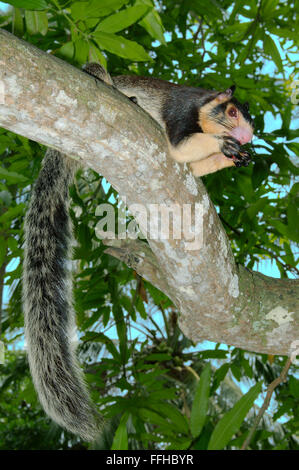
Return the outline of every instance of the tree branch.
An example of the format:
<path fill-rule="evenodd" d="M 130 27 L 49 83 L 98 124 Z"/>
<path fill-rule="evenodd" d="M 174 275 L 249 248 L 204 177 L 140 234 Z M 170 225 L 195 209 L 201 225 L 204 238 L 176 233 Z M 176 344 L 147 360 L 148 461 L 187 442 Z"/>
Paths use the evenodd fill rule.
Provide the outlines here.
<path fill-rule="evenodd" d="M 156 285 L 167 293 L 181 313 L 180 326 L 185 335 L 196 342 L 205 339 L 237 346 L 244 349 L 271 354 L 289 354 L 292 344 L 298 337 L 298 280 L 273 279 L 237 266 L 234 261 L 228 239 L 214 208 L 201 181 L 196 182 L 186 165 L 180 166 L 168 157 L 164 132 L 151 117 L 112 87 L 100 83 L 64 62 L 35 48 L 4 31 L 0 31 L 0 81 L 4 94 L 0 108 L 0 125 L 14 132 L 56 149 L 82 162 L 104 176 L 126 201 L 142 231 L 146 236 L 156 264 Z M 156 209 L 166 210 L 174 207 L 179 210 L 172 215 L 174 225 L 169 229 L 169 237 L 156 239 L 150 231 L 165 219 Z M 182 223 L 185 208 L 192 208 L 193 212 L 187 224 Z M 193 246 L 190 232 L 196 228 L 197 237 Z M 136 266 L 137 271 L 141 276 L 143 271 Z"/>
<path fill-rule="evenodd" d="M 245 450 L 247 449 L 256 430 L 263 416 L 269 405 L 274 391 L 276 387 L 287 380 L 287 375 L 292 362 L 291 358 L 288 358 L 286 361 L 282 371 L 280 375 L 273 381 L 269 384 L 264 402 L 260 409 L 252 427 L 247 437 L 242 445 L 241 450 Z"/>
<path fill-rule="evenodd" d="M 110 246 L 104 252 L 111 255 L 123 262 L 136 271 L 142 277 L 148 281 L 167 295 L 171 295 L 170 289 L 165 278 L 163 278 L 163 273 L 160 268 L 157 259 L 150 248 L 149 245 L 139 240 L 101 240 L 105 245 Z"/>

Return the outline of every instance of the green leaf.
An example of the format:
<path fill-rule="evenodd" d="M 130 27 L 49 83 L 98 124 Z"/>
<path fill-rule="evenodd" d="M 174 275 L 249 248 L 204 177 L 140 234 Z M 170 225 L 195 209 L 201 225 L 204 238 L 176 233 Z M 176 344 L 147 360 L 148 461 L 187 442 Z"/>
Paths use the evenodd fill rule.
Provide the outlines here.
<path fill-rule="evenodd" d="M 72 4 L 71 9 L 71 13 L 72 17 L 76 20 L 84 20 L 87 18 L 98 18 L 103 17 L 113 12 L 129 2 L 129 0 L 92 0 L 88 2 L 76 2 Z"/>
<path fill-rule="evenodd" d="M 237 381 L 240 381 L 241 379 L 241 371 L 239 366 L 233 363 L 230 368 L 233 375 Z"/>
<path fill-rule="evenodd" d="M 238 175 L 237 184 L 241 194 L 245 194 L 243 195 L 248 196 L 252 193 L 252 183 L 251 178 L 249 175 L 245 174 L 242 174 L 241 171 Z"/>
<path fill-rule="evenodd" d="M 214 381 L 211 393 L 214 393 L 217 389 L 225 377 L 230 367 L 230 363 L 226 363 L 217 369 L 214 375 Z"/>
<path fill-rule="evenodd" d="M 145 319 L 147 318 L 147 313 L 145 308 L 144 303 L 140 297 L 138 297 L 136 304 L 136 308 L 142 318 Z"/>
<path fill-rule="evenodd" d="M 7 0 L 4 2 L 19 8 L 23 8 L 27 10 L 43 10 L 48 8 L 47 2 L 44 0 Z"/>
<path fill-rule="evenodd" d="M 148 54 L 145 51 L 142 46 L 133 41 L 128 40 L 120 36 L 115 35 L 97 31 L 93 35 L 95 40 L 100 48 L 104 49 L 118 56 L 132 60 L 139 61 L 150 61 L 152 60 Z"/>
<path fill-rule="evenodd" d="M 230 411 L 226 413 L 223 417 L 217 424 L 211 436 L 208 447 L 208 450 L 219 450 L 224 448 L 234 435 L 239 429 L 246 416 L 253 405 L 254 402 L 260 393 L 262 388 L 262 382 L 259 382 L 250 389 L 233 407 Z"/>
<path fill-rule="evenodd" d="M 209 359 L 211 358 L 224 359 L 227 357 L 228 353 L 228 351 L 217 349 L 219 350 L 208 350 L 208 349 L 199 353 L 202 359 Z"/>
<path fill-rule="evenodd" d="M 138 411 L 139 416 L 140 414 L 141 419 L 145 421 L 145 422 L 149 422 L 158 426 L 171 428 L 171 427 L 165 418 L 159 414 L 155 412 L 145 408 L 139 408 Z"/>
<path fill-rule="evenodd" d="M 13 28 L 14 34 L 20 37 L 23 35 L 24 31 L 24 27 L 23 16 L 21 10 L 18 8 L 14 8 L 13 21 Z"/>
<path fill-rule="evenodd" d="M 86 10 L 89 2 L 76 2 L 71 5 L 71 16 L 76 20 L 83 20 L 87 18 Z"/>
<path fill-rule="evenodd" d="M 289 381 L 289 388 L 291 393 L 295 398 L 299 398 L 299 380 L 294 377 L 295 376 L 290 376 Z"/>
<path fill-rule="evenodd" d="M 286 146 L 293 152 L 297 155 L 299 154 L 299 143 L 297 142 L 289 142 L 291 143 L 287 143 Z"/>
<path fill-rule="evenodd" d="M 99 310 L 95 312 L 90 316 L 92 317 L 87 318 L 81 326 L 80 324 L 81 329 L 84 331 L 90 329 L 91 326 L 98 321 L 103 312 L 100 310 Z"/>
<path fill-rule="evenodd" d="M 288 235 L 290 239 L 296 242 L 299 242 L 299 208 L 298 204 L 299 202 L 299 198 L 294 198 L 294 202 L 290 202 L 288 205 L 287 213 L 288 221 Z"/>
<path fill-rule="evenodd" d="M 175 427 L 178 433 L 179 432 L 183 433 L 188 434 L 189 428 L 187 420 L 185 416 L 173 405 L 169 403 L 163 402 L 159 407 L 151 403 L 151 408 L 152 408 L 161 414 L 165 414 L 171 421 Z"/>
<path fill-rule="evenodd" d="M 82 39 L 77 39 L 74 44 L 75 48 L 75 58 L 78 63 L 82 64 L 86 63 L 89 51 L 89 45 L 87 41 Z"/>
<path fill-rule="evenodd" d="M 274 41 L 271 37 L 270 35 L 265 35 L 263 42 L 264 47 L 264 51 L 269 55 L 271 56 L 279 72 L 283 72 L 283 65 L 281 57 L 276 45 Z"/>
<path fill-rule="evenodd" d="M 253 170 L 252 175 L 252 184 L 254 189 L 258 188 L 262 182 L 263 181 L 268 177 L 269 169 L 269 168 L 265 159 L 264 158 L 260 158 L 254 162 Z"/>
<path fill-rule="evenodd" d="M 106 59 L 102 53 L 97 46 L 98 45 L 90 44 L 88 55 L 89 62 L 94 62 L 102 64 L 107 71 L 107 63 Z"/>
<path fill-rule="evenodd" d="M 89 342 L 102 342 L 113 357 L 116 362 L 120 362 L 120 355 L 112 340 L 106 336 L 102 333 L 92 332 L 88 332 L 80 339 L 85 342 L 91 341 Z"/>
<path fill-rule="evenodd" d="M 119 340 L 119 347 L 121 358 L 123 363 L 126 363 L 129 354 L 128 350 L 127 331 L 127 326 L 123 312 L 121 308 L 118 304 L 114 304 L 112 311 L 115 319 L 117 332 Z"/>
<path fill-rule="evenodd" d="M 171 445 L 166 447 L 165 451 L 166 450 L 174 450 L 176 451 L 181 450 L 185 450 L 189 448 L 193 440 L 189 439 L 188 440 L 184 440 L 178 441 L 173 440 Z"/>
<path fill-rule="evenodd" d="M 247 213 L 250 219 L 253 220 L 259 212 L 262 212 L 264 208 L 264 206 L 269 204 L 268 198 L 266 197 L 262 198 L 261 198 L 256 202 L 250 205 L 247 210 Z"/>
<path fill-rule="evenodd" d="M 148 422 L 160 427 L 161 432 L 168 432 L 172 433 L 176 430 L 177 432 L 177 427 L 172 423 L 167 421 L 165 417 L 161 415 L 161 411 L 157 412 L 150 410 L 147 408 L 138 408 L 138 413 L 142 420 L 146 422 Z"/>
<path fill-rule="evenodd" d="M 276 27 L 275 24 L 269 24 L 268 27 L 268 31 L 273 34 L 285 39 L 297 41 L 298 40 L 298 36 L 297 31 L 291 31 L 289 27 L 284 27 L 286 28 L 280 27 Z"/>
<path fill-rule="evenodd" d="M 5 212 L 0 216 L 0 223 L 8 222 L 9 221 L 13 220 L 18 217 L 23 213 L 25 206 L 24 202 L 17 205 L 18 206 L 11 207 Z"/>
<path fill-rule="evenodd" d="M 128 450 L 128 442 L 127 427 L 127 423 L 129 415 L 128 413 L 125 413 L 121 419 L 120 423 L 115 433 L 113 441 L 111 448 L 111 450 Z"/>
<path fill-rule="evenodd" d="M 81 223 L 78 227 L 77 231 L 77 235 L 81 245 L 87 250 L 90 250 L 92 246 L 92 243 L 90 229 L 86 223 Z"/>
<path fill-rule="evenodd" d="M 290 195 L 295 196 L 299 196 L 299 182 L 295 183 L 294 183 L 289 193 Z"/>
<path fill-rule="evenodd" d="M 250 55 L 254 49 L 256 43 L 258 39 L 257 35 L 253 31 L 252 37 L 247 43 L 244 48 L 242 48 L 240 53 L 237 59 L 241 66 L 246 59 L 246 58 L 250 57 Z"/>
<path fill-rule="evenodd" d="M 160 401 L 165 399 L 167 400 L 171 400 L 176 398 L 176 389 L 174 388 L 168 388 L 164 389 L 155 391 L 151 391 L 150 394 L 149 402 L 150 404 L 153 402 Z"/>
<path fill-rule="evenodd" d="M 134 23 L 138 20 L 148 12 L 149 7 L 145 5 L 136 5 L 138 6 L 129 7 L 123 10 L 104 19 L 97 27 L 95 31 L 100 31 L 110 33 L 115 33 L 120 31 L 128 27 Z"/>
<path fill-rule="evenodd" d="M 5 260 L 7 252 L 7 241 L 2 237 L 0 237 L 0 267 L 1 267 Z"/>
<path fill-rule="evenodd" d="M 196 437 L 200 434 L 204 424 L 207 414 L 209 397 L 210 387 L 211 369 L 210 364 L 207 364 L 200 376 L 200 380 L 198 382 L 193 401 L 190 419 L 190 428 L 192 436 Z"/>
<path fill-rule="evenodd" d="M 291 123 L 291 122 L 293 111 L 293 105 L 290 101 L 285 107 L 285 111 L 283 112 L 282 119 L 282 128 L 286 130 L 286 133 L 289 128 Z"/>
<path fill-rule="evenodd" d="M 199 14 L 200 16 L 204 15 L 210 18 L 214 21 L 216 17 L 217 18 L 219 19 L 223 18 L 223 12 L 221 8 L 221 2 L 214 0 L 212 0 L 208 2 L 204 1 L 201 1 L 193 2 L 193 7 L 195 12 Z"/>
<path fill-rule="evenodd" d="M 74 54 L 75 50 L 74 43 L 71 41 L 70 41 L 66 43 L 59 49 L 59 53 L 63 56 L 69 59 L 73 59 Z"/>
<path fill-rule="evenodd" d="M 19 251 L 18 250 L 18 241 L 14 238 L 11 237 L 7 239 L 7 244 L 9 249 L 13 252 Z"/>
<path fill-rule="evenodd" d="M 261 14 L 262 18 L 269 20 L 271 18 L 276 15 L 277 15 L 277 11 L 276 9 L 279 2 L 279 0 L 263 0 L 265 1 L 261 2 Z"/>
<path fill-rule="evenodd" d="M 13 198 L 11 193 L 7 190 L 2 190 L 4 191 L 0 191 L 0 201 L 7 207 L 11 205 L 12 201 Z"/>
<path fill-rule="evenodd" d="M 27 31 L 31 34 L 37 34 L 39 33 L 45 36 L 47 34 L 48 28 L 48 20 L 46 12 L 32 11 L 27 11 L 26 9 L 25 14 L 25 19 Z"/>
<path fill-rule="evenodd" d="M 139 23 L 153 38 L 159 41 L 164 45 L 167 45 L 164 37 L 164 29 L 161 18 L 156 10 L 152 9 Z M 153 6 L 151 0 L 137 0 L 136 5 L 142 4 L 151 7 Z"/>
<path fill-rule="evenodd" d="M 19 398 L 26 401 L 26 403 L 27 403 L 34 406 L 37 404 L 37 395 L 33 385 L 32 381 L 29 381 L 25 387 L 24 390 L 20 391 L 19 397 L 21 397 Z"/>
<path fill-rule="evenodd" d="M 231 34 L 229 40 L 233 42 L 242 40 L 244 38 L 252 24 L 251 20 L 250 22 L 238 23 L 240 22 L 233 24 L 235 25 L 226 26 L 222 31 L 226 34 Z"/>
<path fill-rule="evenodd" d="M 288 229 L 287 225 L 286 225 L 279 220 L 272 219 L 271 221 L 271 225 L 279 232 L 279 234 L 285 237 L 288 237 Z"/>

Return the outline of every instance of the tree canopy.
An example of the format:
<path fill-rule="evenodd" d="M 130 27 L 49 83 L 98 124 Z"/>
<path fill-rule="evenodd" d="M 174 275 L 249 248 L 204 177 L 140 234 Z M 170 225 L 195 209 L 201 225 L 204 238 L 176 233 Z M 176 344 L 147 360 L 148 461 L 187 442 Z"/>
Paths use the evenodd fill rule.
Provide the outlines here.
<path fill-rule="evenodd" d="M 248 101 L 255 122 L 254 163 L 247 168 L 229 169 L 202 178 L 229 238 L 236 261 L 250 269 L 267 259 L 272 260 L 282 278 L 297 277 L 298 212 L 299 188 L 296 155 L 298 151 L 296 121 L 296 49 L 297 43 L 295 2 L 286 3 L 275 0 L 245 1 L 205 1 L 95 0 L 85 2 L 33 0 L 13 0 L 11 9 L 1 11 L 0 27 L 79 68 L 88 61 L 102 62 L 112 75 L 133 74 L 156 77 L 182 84 L 222 90 L 235 83 L 237 99 Z M 239 449 L 249 433 L 267 385 L 280 373 L 286 358 L 251 353 L 221 344 L 194 344 L 182 334 L 178 326 L 179 313 L 168 297 L 122 262 L 107 253 L 107 246 L 98 238 L 96 228 L 99 218 L 96 209 L 101 203 L 112 203 L 119 211 L 118 194 L 105 180 L 93 171 L 81 170 L 71 192 L 73 202 L 71 212 L 77 243 L 74 250 L 75 270 L 74 274 L 75 304 L 80 340 L 79 353 L 94 400 L 110 422 L 97 448 L 128 449 Z M 23 350 L 23 323 L 21 293 L 23 218 L 45 149 L 36 143 L 3 129 L 0 133 L 0 277 L 1 334 L 7 348 L 5 365 L 0 366 L 0 449 L 51 449 L 88 448 L 87 444 L 64 432 L 46 418 L 37 401 Z M 274 399 L 250 442 L 251 449 L 298 449 L 295 433 L 298 416 L 298 383 L 292 363 L 288 381 L 276 387 Z"/>

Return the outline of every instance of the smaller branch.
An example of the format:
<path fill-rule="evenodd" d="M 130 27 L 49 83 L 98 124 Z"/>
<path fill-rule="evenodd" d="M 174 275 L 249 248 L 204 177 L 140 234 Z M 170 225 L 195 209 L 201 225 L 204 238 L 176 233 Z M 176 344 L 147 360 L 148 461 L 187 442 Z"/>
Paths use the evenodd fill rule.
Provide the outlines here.
<path fill-rule="evenodd" d="M 204 38 L 203 25 L 203 18 L 200 18 L 195 12 L 191 12 L 192 16 L 197 20 L 199 24 L 197 30 L 194 35 L 193 38 L 193 39 L 195 45 L 199 34 L 200 33 L 201 33 L 201 37 L 200 35 L 202 49 L 203 51 L 201 55 L 202 59 L 202 62 L 204 62 L 204 57 L 207 52 L 205 46 Z"/>
<path fill-rule="evenodd" d="M 197 18 L 199 22 L 198 27 L 193 37 L 193 41 L 195 45 L 196 43 L 196 42 L 198 38 L 199 32 L 203 31 L 202 30 L 202 26 L 203 18 Z"/>
<path fill-rule="evenodd" d="M 200 377 L 197 373 L 192 367 L 188 366 L 184 366 L 184 368 L 190 372 L 192 376 L 193 375 L 198 383 L 199 379 L 200 381 Z"/>
<path fill-rule="evenodd" d="M 287 380 L 287 375 L 292 362 L 291 358 L 288 358 L 279 377 L 270 383 L 267 389 L 267 393 L 263 404 L 259 411 L 259 412 L 251 429 L 240 450 L 246 450 L 249 445 L 254 434 L 261 420 L 261 419 L 268 407 L 274 391 L 277 386 Z"/>
<path fill-rule="evenodd" d="M 159 267 L 158 263 L 154 254 L 147 243 L 145 243 L 139 240 L 118 240 L 102 239 L 103 244 L 109 246 L 105 251 L 105 253 L 110 254 L 124 263 L 138 273 L 138 275 L 150 282 L 156 287 L 164 292 L 169 296 L 170 289 L 164 276 Z"/>
<path fill-rule="evenodd" d="M 87 37 L 87 35 L 78 28 L 77 24 L 73 21 L 72 21 L 71 17 L 64 12 L 63 7 L 61 7 L 58 1 L 59 0 L 52 0 L 52 2 L 55 6 L 57 8 L 58 12 L 62 14 L 70 24 L 70 25 L 74 27 L 75 31 L 79 31 L 82 35 L 83 36 Z"/>

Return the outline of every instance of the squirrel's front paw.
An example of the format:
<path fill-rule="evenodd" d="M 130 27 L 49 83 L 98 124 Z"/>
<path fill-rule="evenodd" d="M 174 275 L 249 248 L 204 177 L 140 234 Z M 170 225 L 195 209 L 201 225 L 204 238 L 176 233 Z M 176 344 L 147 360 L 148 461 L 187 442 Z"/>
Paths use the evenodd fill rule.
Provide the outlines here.
<path fill-rule="evenodd" d="M 246 151 L 239 151 L 238 154 L 233 156 L 232 158 L 236 167 L 248 166 L 252 159 L 251 160 L 251 155 Z"/>
<path fill-rule="evenodd" d="M 222 145 L 220 147 L 221 151 L 226 157 L 231 158 L 232 158 L 239 153 L 240 149 L 240 143 L 238 140 L 231 136 L 225 136 L 221 137 L 222 141 Z"/>

